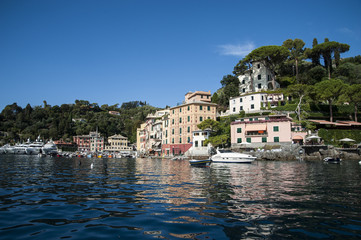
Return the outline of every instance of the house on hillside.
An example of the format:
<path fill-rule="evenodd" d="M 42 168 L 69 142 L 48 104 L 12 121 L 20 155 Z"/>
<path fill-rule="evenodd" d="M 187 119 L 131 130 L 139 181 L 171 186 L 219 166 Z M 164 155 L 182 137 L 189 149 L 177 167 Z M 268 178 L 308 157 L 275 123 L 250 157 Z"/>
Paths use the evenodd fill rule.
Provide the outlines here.
<path fill-rule="evenodd" d="M 280 87 L 279 83 L 275 81 L 275 86 L 273 86 L 272 78 L 274 78 L 273 74 L 265 65 L 260 62 L 253 62 L 252 67 L 245 72 L 245 74 L 238 76 L 238 78 L 240 82 L 239 90 L 240 94 L 270 90 L 275 89 Z"/>
<path fill-rule="evenodd" d="M 239 147 L 243 144 L 252 144 L 252 147 L 261 147 L 267 144 L 278 144 L 276 145 L 295 143 L 304 143 L 307 132 L 298 125 L 296 125 L 293 123 L 291 118 L 284 115 L 272 115 L 268 116 L 263 116 L 242 118 L 231 123 L 231 141 L 232 147 Z"/>

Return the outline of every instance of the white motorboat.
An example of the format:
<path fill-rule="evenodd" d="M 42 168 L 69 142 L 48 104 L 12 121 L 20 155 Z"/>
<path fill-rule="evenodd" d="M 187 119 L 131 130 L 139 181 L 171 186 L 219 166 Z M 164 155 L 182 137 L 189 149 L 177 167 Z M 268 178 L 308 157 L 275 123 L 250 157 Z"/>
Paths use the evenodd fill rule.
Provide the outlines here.
<path fill-rule="evenodd" d="M 26 144 L 18 144 L 14 146 L 14 154 L 26 154 L 26 148 L 30 146 Z"/>
<path fill-rule="evenodd" d="M 36 155 L 40 153 L 41 152 L 44 145 L 44 144 L 41 140 L 39 135 L 37 139 L 35 142 L 29 144 L 29 145 L 26 149 L 26 154 L 32 155 Z"/>
<path fill-rule="evenodd" d="M 15 149 L 14 146 L 12 146 L 8 144 L 7 144 L 3 146 L 5 150 L 5 153 L 8 154 L 14 154 L 15 153 Z"/>
<path fill-rule="evenodd" d="M 42 153 L 48 155 L 52 154 L 56 154 L 58 152 L 56 144 L 51 140 L 47 142 L 42 148 Z"/>
<path fill-rule="evenodd" d="M 252 155 L 234 152 L 233 152 L 229 150 L 221 150 L 217 149 L 217 154 L 216 154 L 211 157 L 212 163 L 251 163 L 257 158 L 253 156 Z"/>

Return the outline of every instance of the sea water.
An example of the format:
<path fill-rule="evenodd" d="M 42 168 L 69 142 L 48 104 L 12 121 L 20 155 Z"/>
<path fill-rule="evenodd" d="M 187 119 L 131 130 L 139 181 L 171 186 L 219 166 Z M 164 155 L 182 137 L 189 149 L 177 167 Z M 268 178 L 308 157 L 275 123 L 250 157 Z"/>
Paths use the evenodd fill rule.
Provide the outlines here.
<path fill-rule="evenodd" d="M 63 158 L 11 155 L 0 155 L 0 239 L 361 239 L 361 166 L 357 161 L 345 160 L 340 164 L 327 164 L 320 162 L 279 161 L 275 162 L 257 161 L 251 164 L 225 164 L 213 163 L 209 168 L 194 168 L 185 160 L 153 159 L 105 159 Z"/>

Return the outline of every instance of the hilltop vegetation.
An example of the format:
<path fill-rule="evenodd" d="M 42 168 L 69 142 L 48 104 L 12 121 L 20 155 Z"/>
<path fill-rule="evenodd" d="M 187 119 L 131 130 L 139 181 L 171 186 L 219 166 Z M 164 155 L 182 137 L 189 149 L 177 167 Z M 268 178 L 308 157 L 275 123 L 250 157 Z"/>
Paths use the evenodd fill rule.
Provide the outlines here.
<path fill-rule="evenodd" d="M 282 93 L 290 99 L 286 104 L 289 111 L 295 111 L 297 120 L 301 121 L 306 119 L 314 114 L 310 106 L 318 106 L 312 109 L 324 109 L 323 105 L 328 105 L 328 111 L 322 111 L 322 118 L 327 118 L 332 122 L 334 119 L 333 115 L 340 113 L 333 110 L 340 106 L 345 106 L 349 110 L 346 115 L 343 113 L 349 120 L 357 120 L 359 110 L 361 103 L 361 56 L 359 56 L 342 59 L 341 54 L 348 51 L 350 46 L 346 44 L 330 41 L 326 38 L 323 43 L 318 44 L 317 38 L 313 40 L 312 48 L 305 48 L 305 43 L 300 39 L 289 39 L 283 42 L 282 46 L 264 46 L 254 50 L 242 59 L 239 62 L 234 68 L 233 74 L 229 74 L 223 77 L 221 81 L 222 87 L 212 95 L 212 102 L 219 104 L 221 110 L 227 110 L 229 105 L 230 98 L 239 96 L 239 85 L 238 76 L 248 74 L 252 71 L 252 64 L 255 62 L 260 62 L 270 70 L 270 74 L 272 85 L 271 90 L 275 90 L 276 81 L 280 84 L 280 88 L 276 90 Z"/>
<path fill-rule="evenodd" d="M 305 126 L 312 129 L 313 125 L 306 121 L 310 118 L 328 119 L 332 121 L 336 118 L 344 120 L 358 120 L 358 114 L 361 104 L 361 55 L 353 57 L 342 59 L 341 54 L 349 50 L 349 45 L 332 41 L 325 39 L 324 43 L 318 44 L 317 38 L 313 40 L 312 48 L 305 48 L 305 43 L 299 39 L 288 39 L 280 46 L 263 46 L 252 51 L 235 66 L 232 74 L 225 75 L 220 82 L 222 86 L 212 97 L 212 102 L 217 103 L 220 111 L 228 110 L 229 98 L 239 96 L 239 75 L 248 74 L 252 69 L 252 62 L 262 62 L 271 72 L 271 79 L 273 92 L 277 81 L 281 87 L 276 90 L 289 97 L 285 105 L 272 110 L 289 111 L 293 112 L 294 119 L 300 122 Z M 96 103 L 90 103 L 85 100 L 76 100 L 74 104 L 66 104 L 51 106 L 44 101 L 44 105 L 32 107 L 29 103 L 24 109 L 14 103 L 5 107 L 0 114 L 0 143 L 24 141 L 29 138 L 33 140 L 39 135 L 44 139 L 62 139 L 66 141 L 72 141 L 72 136 L 86 134 L 97 129 L 105 138 L 115 134 L 121 134 L 127 137 L 133 144 L 136 140 L 136 130 L 145 119 L 148 114 L 158 109 L 143 102 L 135 101 L 123 103 L 120 107 L 116 104 L 111 106 L 105 105 L 100 106 Z M 229 123 L 239 116 L 232 116 L 231 116 L 220 120 L 214 140 L 215 144 L 223 144 L 229 141 Z M 116 111 L 118 115 L 109 114 L 109 111 Z M 241 112 L 239 117 L 246 114 Z"/>
<path fill-rule="evenodd" d="M 105 105 L 99 106 L 95 103 L 91 103 L 85 100 L 76 100 L 74 104 L 66 104 L 51 106 L 44 101 L 44 105 L 32 107 L 28 104 L 25 108 L 22 108 L 15 103 L 9 105 L 4 108 L 0 115 L 0 130 L 2 134 L 0 137 L 0 141 L 7 142 L 13 142 L 24 141 L 29 138 L 33 140 L 39 135 L 44 139 L 51 139 L 56 140 L 61 138 L 65 141 L 72 141 L 72 136 L 77 135 L 89 134 L 90 131 L 95 131 L 98 127 L 98 130 L 105 138 L 115 134 L 121 134 L 127 137 L 132 142 L 136 142 L 136 129 L 145 119 L 148 114 L 158 109 L 142 102 L 136 101 L 123 103 L 120 108 L 117 104 L 111 106 Z M 109 111 L 116 111 L 119 115 L 109 114 Z"/>

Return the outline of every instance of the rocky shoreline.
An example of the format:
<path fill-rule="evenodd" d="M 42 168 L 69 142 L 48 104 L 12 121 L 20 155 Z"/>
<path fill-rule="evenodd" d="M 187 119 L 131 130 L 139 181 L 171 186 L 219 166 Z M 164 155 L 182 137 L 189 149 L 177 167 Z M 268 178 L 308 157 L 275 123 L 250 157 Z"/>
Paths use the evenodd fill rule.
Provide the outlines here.
<path fill-rule="evenodd" d="M 361 148 L 349 149 L 336 148 L 333 146 L 310 146 L 290 145 L 288 146 L 282 146 L 281 148 L 264 151 L 259 151 L 251 152 L 251 154 L 257 157 L 257 160 L 272 161 L 293 161 L 297 160 L 314 161 L 320 161 L 327 157 L 338 157 L 344 160 L 361 160 Z"/>

